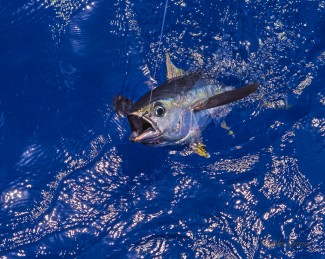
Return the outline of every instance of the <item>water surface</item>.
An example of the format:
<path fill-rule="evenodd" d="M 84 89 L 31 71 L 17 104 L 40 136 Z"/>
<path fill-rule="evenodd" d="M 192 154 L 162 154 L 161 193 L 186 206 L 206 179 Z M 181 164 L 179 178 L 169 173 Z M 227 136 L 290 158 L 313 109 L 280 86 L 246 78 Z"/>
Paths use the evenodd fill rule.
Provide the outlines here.
<path fill-rule="evenodd" d="M 324 1 L 220 1 L 169 0 L 161 49 L 157 52 L 165 2 L 153 0 L 130 1 L 44 0 L 21 1 L 1 1 L 0 6 L 0 158 L 0 254 L 5 258 L 45 256 L 50 258 L 65 257 L 90 258 L 160 258 L 319 258 L 324 257 L 324 200 L 325 72 Z M 166 80 L 164 56 L 167 50 L 176 66 L 186 70 L 201 70 L 224 84 L 238 87 L 253 81 L 261 82 L 258 92 L 237 103 L 224 119 L 224 123 L 212 123 L 202 137 L 211 155 L 210 159 L 199 157 L 186 148 L 155 148 L 129 143 L 128 138 L 130 131 L 126 120 L 115 115 L 112 106 L 113 97 L 119 93 L 136 100 L 150 88 L 157 59 L 157 84 Z"/>

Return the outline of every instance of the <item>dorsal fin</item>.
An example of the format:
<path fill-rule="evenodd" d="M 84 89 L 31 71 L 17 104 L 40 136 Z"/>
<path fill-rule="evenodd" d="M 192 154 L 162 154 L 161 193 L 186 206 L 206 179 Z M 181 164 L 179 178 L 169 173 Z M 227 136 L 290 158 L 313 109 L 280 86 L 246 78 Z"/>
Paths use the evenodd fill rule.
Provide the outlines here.
<path fill-rule="evenodd" d="M 193 110 L 194 111 L 206 110 L 207 109 L 213 108 L 227 104 L 241 99 L 249 95 L 257 90 L 259 84 L 255 82 L 253 83 L 240 88 L 224 92 L 211 97 L 199 102 L 194 105 Z"/>
<path fill-rule="evenodd" d="M 170 79 L 178 77 L 185 75 L 185 72 L 181 69 L 177 68 L 172 62 L 168 53 L 167 51 L 166 54 L 166 63 L 167 75 L 167 79 Z"/>

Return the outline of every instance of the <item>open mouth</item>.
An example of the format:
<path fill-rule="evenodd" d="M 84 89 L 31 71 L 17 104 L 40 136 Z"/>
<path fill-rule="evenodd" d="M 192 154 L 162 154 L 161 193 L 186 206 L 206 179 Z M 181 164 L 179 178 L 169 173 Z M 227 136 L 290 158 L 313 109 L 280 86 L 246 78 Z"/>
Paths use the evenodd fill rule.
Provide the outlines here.
<path fill-rule="evenodd" d="M 149 119 L 144 116 L 139 116 L 134 114 L 130 114 L 129 116 L 128 114 L 128 119 L 132 132 L 132 133 L 129 139 L 133 142 L 139 142 L 145 144 L 149 144 L 156 140 L 161 134 L 160 132 Z"/>

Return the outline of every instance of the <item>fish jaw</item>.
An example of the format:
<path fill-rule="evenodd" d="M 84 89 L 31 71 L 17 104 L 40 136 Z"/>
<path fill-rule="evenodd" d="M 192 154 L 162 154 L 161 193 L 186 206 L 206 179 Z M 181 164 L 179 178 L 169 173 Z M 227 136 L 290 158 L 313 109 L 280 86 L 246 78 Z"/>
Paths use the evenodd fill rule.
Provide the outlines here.
<path fill-rule="evenodd" d="M 158 145 L 163 143 L 160 140 L 162 133 L 156 125 L 156 123 L 154 122 L 149 118 L 143 114 L 139 112 L 133 112 L 128 115 L 128 119 L 132 132 L 132 133 L 128 139 L 132 142 L 136 142 L 148 145 Z"/>

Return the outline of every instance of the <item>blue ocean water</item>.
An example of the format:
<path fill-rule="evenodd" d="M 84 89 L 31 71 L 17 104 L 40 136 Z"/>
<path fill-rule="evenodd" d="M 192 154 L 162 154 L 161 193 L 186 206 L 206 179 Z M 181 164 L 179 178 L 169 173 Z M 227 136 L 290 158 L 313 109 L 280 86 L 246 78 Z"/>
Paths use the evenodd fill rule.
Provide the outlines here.
<path fill-rule="evenodd" d="M 36 257 L 63 258 L 324 258 L 325 111 L 325 1 L 300 0 L 284 1 L 268 0 L 220 1 L 169 0 L 161 48 L 157 54 L 165 1 L 149 0 L 97 0 L 20 0 L 0 1 L 0 258 L 32 258 Z M 158 84 L 166 81 L 165 54 L 167 50 L 176 66 L 185 70 L 201 70 L 224 84 L 238 87 L 256 80 L 261 84 L 257 92 L 233 106 L 231 111 L 220 123 L 212 123 L 202 136 L 212 158 L 206 159 L 195 155 L 187 147 L 156 148 L 129 143 L 130 130 L 126 119 L 115 115 L 112 105 L 114 95 L 125 95 L 135 100 L 148 91 L 158 56 L 156 80 Z"/>

